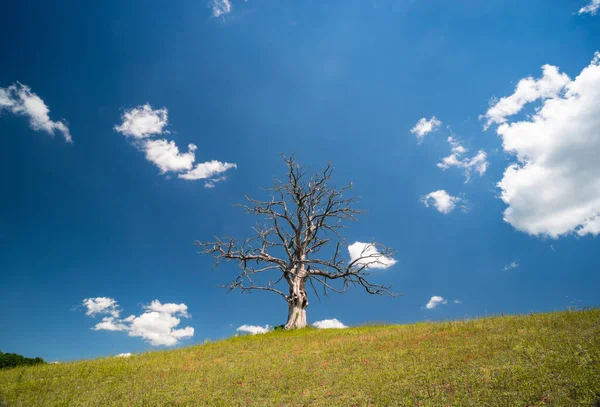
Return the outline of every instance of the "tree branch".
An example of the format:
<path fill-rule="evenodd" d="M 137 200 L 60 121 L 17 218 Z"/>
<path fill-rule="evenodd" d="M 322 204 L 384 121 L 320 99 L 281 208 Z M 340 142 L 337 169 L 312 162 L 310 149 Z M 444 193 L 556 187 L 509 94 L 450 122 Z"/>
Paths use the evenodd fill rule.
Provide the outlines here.
<path fill-rule="evenodd" d="M 370 282 L 368 277 L 372 268 L 386 265 L 393 254 L 392 250 L 375 242 L 366 245 L 358 257 L 350 260 L 340 251 L 346 244 L 340 232 L 347 227 L 348 221 L 355 221 L 364 211 L 354 208 L 358 198 L 344 196 L 352 187 L 352 183 L 340 188 L 329 185 L 334 170 L 331 163 L 309 177 L 306 170 L 298 164 L 293 155 L 289 157 L 282 156 L 287 166 L 286 181 L 275 179 L 272 187 L 264 190 L 270 194 L 270 200 L 259 200 L 246 195 L 246 204 L 240 204 L 246 213 L 262 217 L 268 226 L 257 225 L 254 229 L 254 237 L 244 240 L 241 244 L 231 238 L 218 239 L 211 242 L 196 242 L 200 252 L 215 257 L 215 267 L 222 261 L 237 263 L 241 271 L 233 283 L 223 286 L 230 290 L 238 289 L 245 293 L 254 290 L 273 291 L 288 300 L 289 296 L 275 286 L 286 283 L 291 287 L 296 279 L 308 280 L 318 297 L 314 282 L 323 285 L 324 295 L 329 291 L 344 293 L 348 286 L 362 286 L 369 294 L 393 295 L 390 287 Z M 253 278 L 268 272 L 279 273 L 278 277 L 261 284 L 253 282 Z M 343 281 L 343 288 L 334 287 L 332 281 Z M 328 252 L 330 256 L 317 257 L 317 254 Z"/>

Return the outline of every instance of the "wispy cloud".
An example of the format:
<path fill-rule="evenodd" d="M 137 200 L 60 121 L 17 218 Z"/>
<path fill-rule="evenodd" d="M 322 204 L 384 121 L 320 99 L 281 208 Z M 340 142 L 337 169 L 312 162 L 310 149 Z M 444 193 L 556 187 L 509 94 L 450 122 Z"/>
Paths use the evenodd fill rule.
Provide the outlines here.
<path fill-rule="evenodd" d="M 423 140 L 424 136 L 435 130 L 439 128 L 442 122 L 434 116 L 428 120 L 425 118 L 421 118 L 410 131 L 412 133 L 416 135 L 418 143 Z"/>
<path fill-rule="evenodd" d="M 150 104 L 146 104 L 124 111 L 121 118 L 122 123 L 114 126 L 114 130 L 131 139 L 134 145 L 140 150 L 144 152 L 147 160 L 155 164 L 160 170 L 161 174 L 176 173 L 179 179 L 190 180 L 205 180 L 205 188 L 214 188 L 216 183 L 227 179 L 223 174 L 230 169 L 237 168 L 237 164 L 213 160 L 206 162 L 195 164 L 197 145 L 189 143 L 187 152 L 181 152 L 175 142 L 164 138 L 154 139 L 155 136 L 170 134 L 166 128 L 168 124 L 168 112 L 167 108 L 153 109 Z"/>
<path fill-rule="evenodd" d="M 600 8 L 600 0 L 591 0 L 588 4 L 580 9 L 578 13 L 580 15 L 584 14 L 588 14 L 595 15 Z"/>
<path fill-rule="evenodd" d="M 506 271 L 519 267 L 519 265 L 517 261 L 514 261 L 504 266 L 503 270 Z"/>
<path fill-rule="evenodd" d="M 477 172 L 481 177 L 486 171 L 488 166 L 487 155 L 484 150 L 479 150 L 476 155 L 470 158 L 464 157 L 462 156 L 469 151 L 454 137 L 448 137 L 447 140 L 451 147 L 451 154 L 448 156 L 443 158 L 441 162 L 436 165 L 443 170 L 453 167 L 463 169 L 465 174 L 466 182 L 470 181 L 471 173 L 473 171 Z"/>
<path fill-rule="evenodd" d="M 5 110 L 17 115 L 25 116 L 29 118 L 29 124 L 32 129 L 38 131 L 43 131 L 53 136 L 56 130 L 61 133 L 66 141 L 72 143 L 72 138 L 69 129 L 63 121 L 52 121 L 49 116 L 50 110 L 43 100 L 37 95 L 27 86 L 18 82 L 6 88 L 0 88 L 0 113 Z"/>
<path fill-rule="evenodd" d="M 232 5 L 230 0 L 211 0 L 209 4 L 212 10 L 213 16 L 216 18 L 226 14 L 230 13 L 232 9 Z"/>

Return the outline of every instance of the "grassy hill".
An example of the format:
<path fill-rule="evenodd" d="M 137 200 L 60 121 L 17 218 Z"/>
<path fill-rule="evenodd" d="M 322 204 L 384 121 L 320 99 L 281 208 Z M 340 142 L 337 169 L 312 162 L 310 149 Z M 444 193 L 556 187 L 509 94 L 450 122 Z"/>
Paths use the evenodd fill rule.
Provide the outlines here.
<path fill-rule="evenodd" d="M 306 330 L 240 337 L 176 350 L 151 352 L 126 358 L 109 358 L 53 365 L 16 368 L 0 371 L 0 397 L 10 406 L 282 406 L 600 406 L 600 309 L 520 316 L 495 317 L 465 321 L 385 326 L 369 326 L 338 330 Z"/>

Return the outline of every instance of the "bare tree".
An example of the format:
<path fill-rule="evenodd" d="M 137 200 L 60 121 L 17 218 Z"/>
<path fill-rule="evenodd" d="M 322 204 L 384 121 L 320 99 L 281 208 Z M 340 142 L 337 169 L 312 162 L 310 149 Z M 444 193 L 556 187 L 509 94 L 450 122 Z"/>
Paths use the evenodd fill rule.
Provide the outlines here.
<path fill-rule="evenodd" d="M 287 166 L 287 178 L 284 182 L 275 178 L 273 187 L 266 189 L 272 197 L 266 202 L 246 196 L 247 204 L 241 206 L 247 213 L 264 217 L 264 222 L 253 228 L 256 235 L 240 243 L 231 238 L 216 238 L 211 242 L 195 242 L 201 253 L 212 255 L 216 259 L 215 268 L 221 261 L 238 263 L 241 272 L 234 281 L 224 286 L 230 290 L 238 289 L 244 292 L 259 290 L 274 292 L 284 298 L 288 305 L 288 316 L 285 329 L 302 328 L 307 325 L 306 310 L 308 306 L 307 282 L 319 298 L 317 287 L 321 287 L 325 296 L 330 291 L 342 293 L 350 286 L 361 286 L 370 294 L 394 296 L 389 287 L 368 281 L 369 268 L 386 267 L 393 263 L 391 250 L 376 242 L 363 245 L 349 260 L 343 254 L 346 244 L 340 233 L 347 221 L 355 221 L 363 211 L 353 208 L 356 198 L 343 196 L 353 184 L 337 189 L 329 184 L 333 170 L 331 164 L 308 178 L 306 170 L 298 164 L 293 156 L 289 158 L 283 157 Z"/>

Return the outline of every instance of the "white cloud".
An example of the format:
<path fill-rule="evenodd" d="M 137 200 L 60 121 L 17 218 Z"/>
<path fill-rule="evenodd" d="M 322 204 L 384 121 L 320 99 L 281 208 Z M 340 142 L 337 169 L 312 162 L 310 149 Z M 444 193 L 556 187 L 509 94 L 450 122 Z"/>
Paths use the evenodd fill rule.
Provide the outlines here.
<path fill-rule="evenodd" d="M 163 129 L 168 123 L 168 112 L 166 108 L 158 109 L 154 110 L 149 103 L 126 111 L 122 115 L 122 124 L 114 127 L 114 130 L 126 136 L 132 136 L 141 139 L 149 137 L 153 135 L 163 134 Z"/>
<path fill-rule="evenodd" d="M 83 300 L 83 305 L 87 308 L 86 315 L 92 316 L 92 317 L 98 314 L 107 314 L 111 315 L 115 318 L 119 318 L 120 314 L 116 300 L 108 297 L 98 297 L 94 298 L 87 298 Z"/>
<path fill-rule="evenodd" d="M 425 135 L 437 129 L 443 123 L 434 116 L 428 120 L 425 118 L 421 118 L 416 124 L 410 131 L 412 133 L 416 135 L 418 141 L 421 142 Z"/>
<path fill-rule="evenodd" d="M 14 105 L 14 103 L 15 103 L 10 95 L 10 93 L 7 88 L 1 88 L 0 86 L 0 108 L 6 108 Z"/>
<path fill-rule="evenodd" d="M 237 165 L 233 163 L 222 162 L 215 160 L 211 161 L 197 164 L 194 169 L 185 173 L 179 174 L 178 177 L 184 179 L 189 180 L 193 180 L 206 179 L 214 177 L 228 170 L 233 168 L 237 168 Z M 220 181 L 221 179 L 217 178 L 210 181 L 213 183 L 210 187 L 214 187 L 214 183 Z"/>
<path fill-rule="evenodd" d="M 238 332 L 249 333 L 253 335 L 267 333 L 270 329 L 269 324 L 264 327 L 251 325 L 242 325 L 236 329 Z"/>
<path fill-rule="evenodd" d="M 170 346 L 177 344 L 179 340 L 193 336 L 194 332 L 194 328 L 190 327 L 186 327 L 182 329 L 174 329 L 180 324 L 181 320 L 168 313 L 164 312 L 147 311 L 132 320 L 129 330 L 129 336 L 137 337 L 141 337 L 152 345 L 157 346 L 163 345 Z"/>
<path fill-rule="evenodd" d="M 159 300 L 153 300 L 150 305 L 145 307 L 146 310 L 165 313 L 177 315 L 180 315 L 184 317 L 188 317 L 187 309 L 188 309 L 187 305 L 183 303 L 179 304 L 171 303 L 162 304 Z"/>
<path fill-rule="evenodd" d="M 168 110 L 164 108 L 155 110 L 147 104 L 125 111 L 122 115 L 122 124 L 114 126 L 114 130 L 126 136 L 133 136 L 135 147 L 144 152 L 147 160 L 155 164 L 160 170 L 161 174 L 177 173 L 179 178 L 187 180 L 205 180 L 205 188 L 214 188 L 216 183 L 226 179 L 223 173 L 232 168 L 238 168 L 235 163 L 222 162 L 215 160 L 196 164 L 194 168 L 195 154 L 198 147 L 194 144 L 188 144 L 188 152 L 181 153 L 175 142 L 162 138 L 157 140 L 151 137 L 170 133 L 164 129 L 168 122 Z M 2 97 L 0 93 L 0 103 L 2 103 Z"/>
<path fill-rule="evenodd" d="M 456 304 L 462 304 L 462 301 L 460 299 L 456 299 L 452 301 Z"/>
<path fill-rule="evenodd" d="M 144 149 L 146 154 L 146 158 L 158 166 L 162 173 L 169 172 L 177 172 L 191 169 L 195 158 L 194 151 L 198 148 L 193 144 L 189 144 L 187 153 L 180 154 L 179 150 L 174 141 L 168 141 L 164 139 L 157 140 L 149 140 L 144 143 Z"/>
<path fill-rule="evenodd" d="M 204 187 L 208 189 L 210 189 L 215 188 L 215 184 L 219 182 L 223 181 L 227 179 L 227 177 L 223 176 L 219 177 L 218 177 L 205 181 Z"/>
<path fill-rule="evenodd" d="M 32 129 L 38 131 L 44 131 L 50 135 L 54 135 L 55 131 L 59 131 L 67 142 L 72 142 L 72 138 L 69 130 L 66 124 L 61 121 L 52 121 L 49 117 L 50 110 L 41 98 L 31 91 L 29 87 L 18 82 L 6 88 L 0 88 L 0 111 L 7 110 L 14 114 L 26 116 L 29 118 L 29 124 Z"/>
<path fill-rule="evenodd" d="M 460 144 L 460 142 L 453 137 L 448 137 L 447 141 L 450 144 L 452 153 L 448 156 L 443 158 L 441 162 L 436 165 L 443 170 L 453 167 L 455 167 L 463 169 L 466 177 L 466 182 L 470 181 L 471 171 L 476 171 L 481 177 L 486 171 L 488 166 L 487 155 L 484 150 L 479 150 L 476 155 L 470 158 L 462 158 L 462 155 L 468 152 L 466 148 Z"/>
<path fill-rule="evenodd" d="M 432 203 L 434 206 L 440 213 L 447 214 L 451 212 L 461 200 L 460 198 L 449 195 L 445 190 L 440 190 L 429 193 L 421 198 L 421 202 L 428 208 Z"/>
<path fill-rule="evenodd" d="M 513 261 L 513 262 L 504 266 L 504 271 L 507 271 L 519 267 L 519 264 L 515 261 Z"/>
<path fill-rule="evenodd" d="M 599 234 L 600 234 L 600 214 L 592 218 L 588 219 L 578 231 L 577 230 L 578 235 L 583 236 L 587 234 L 590 234 L 595 236 Z"/>
<path fill-rule="evenodd" d="M 115 319 L 115 317 L 104 317 L 101 322 L 100 322 L 93 327 L 92 330 L 97 330 L 118 331 L 123 331 L 128 329 L 128 327 L 120 321 Z"/>
<path fill-rule="evenodd" d="M 232 8 L 231 1 L 229 0 L 211 0 L 210 6 L 211 6 L 214 18 L 215 17 L 219 17 L 222 15 L 230 13 Z"/>
<path fill-rule="evenodd" d="M 356 261 L 355 265 L 366 265 L 366 268 L 383 269 L 389 268 L 397 262 L 394 258 L 387 257 L 380 253 L 379 253 L 377 249 L 373 244 L 360 242 L 358 241 L 348 246 L 348 249 L 350 257 L 350 263 L 355 262 Z"/>
<path fill-rule="evenodd" d="M 312 325 L 317 328 L 322 329 L 339 329 L 348 328 L 343 323 L 338 320 L 334 318 L 335 319 L 330 319 L 318 321 L 314 322 Z"/>
<path fill-rule="evenodd" d="M 91 329 L 96 330 L 127 331 L 129 336 L 142 338 L 147 342 L 155 346 L 165 345 L 170 346 L 177 344 L 180 340 L 194 336 L 194 328 L 188 327 L 176 329 L 182 321 L 174 315 L 189 317 L 186 304 L 163 303 L 158 300 L 152 301 L 150 305 L 144 307 L 145 311 L 139 316 L 132 315 L 123 319 L 118 319 L 119 313 L 113 314 L 111 310 L 116 310 L 117 304 L 115 300 L 104 297 L 97 298 L 84 300 L 84 304 L 89 308 L 86 314 L 92 316 L 99 313 L 110 313 L 114 316 L 104 318 Z"/>
<path fill-rule="evenodd" d="M 132 354 L 130 353 L 121 353 L 116 355 L 113 357 L 123 358 L 127 358 L 132 356 Z"/>
<path fill-rule="evenodd" d="M 587 13 L 592 14 L 590 15 L 595 15 L 600 7 L 600 0 L 591 0 L 588 4 L 580 9 L 578 13 L 580 15 Z"/>
<path fill-rule="evenodd" d="M 590 65 L 584 68 L 576 78 L 565 85 L 564 90 L 546 99 L 532 117 L 526 120 L 500 124 L 496 132 L 502 137 L 504 150 L 517 157 L 517 162 L 508 166 L 498 186 L 501 190 L 501 198 L 507 205 L 503 219 L 517 229 L 532 235 L 547 236 L 554 238 L 571 233 L 596 235 L 600 233 L 600 147 L 600 53 L 596 53 Z"/>
<path fill-rule="evenodd" d="M 434 309 L 440 304 L 445 304 L 448 302 L 443 297 L 439 296 L 432 296 L 428 303 L 427 303 L 425 307 L 428 309 Z"/>
<path fill-rule="evenodd" d="M 539 99 L 544 100 L 550 98 L 556 97 L 570 80 L 566 74 L 561 74 L 557 67 L 549 65 L 543 65 L 543 77 L 537 80 L 531 77 L 520 80 L 513 94 L 496 101 L 485 114 L 479 118 L 487 120 L 483 128 L 487 129 L 491 124 L 501 124 L 506 122 L 508 117 L 519 113 L 526 104 L 535 101 Z"/>

